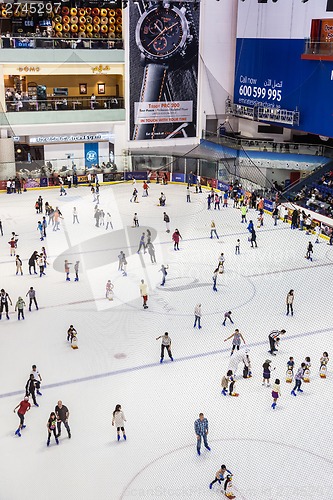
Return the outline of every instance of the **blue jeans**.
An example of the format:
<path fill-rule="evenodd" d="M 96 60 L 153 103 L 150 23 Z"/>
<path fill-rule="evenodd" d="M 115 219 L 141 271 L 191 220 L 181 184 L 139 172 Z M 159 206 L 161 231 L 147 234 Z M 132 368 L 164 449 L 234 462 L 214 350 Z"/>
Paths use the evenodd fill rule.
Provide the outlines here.
<path fill-rule="evenodd" d="M 211 234 L 210 238 L 213 238 L 213 234 L 215 234 L 218 240 L 219 238 L 219 237 L 217 233 L 216 229 L 211 229 Z"/>
<path fill-rule="evenodd" d="M 295 382 L 295 388 L 294 386 L 293 391 L 300 389 L 302 382 L 302 380 L 300 380 L 296 379 Z"/>
<path fill-rule="evenodd" d="M 195 319 L 194 326 L 195 328 L 198 321 L 198 325 L 199 329 L 201 327 L 200 323 L 201 319 L 200 316 L 195 315 Z"/>
<path fill-rule="evenodd" d="M 202 438 L 203 438 L 204 444 L 204 445 L 206 448 L 208 447 L 207 434 L 203 434 L 205 435 L 199 435 L 199 439 L 197 439 L 197 449 L 198 453 L 200 451 Z"/>

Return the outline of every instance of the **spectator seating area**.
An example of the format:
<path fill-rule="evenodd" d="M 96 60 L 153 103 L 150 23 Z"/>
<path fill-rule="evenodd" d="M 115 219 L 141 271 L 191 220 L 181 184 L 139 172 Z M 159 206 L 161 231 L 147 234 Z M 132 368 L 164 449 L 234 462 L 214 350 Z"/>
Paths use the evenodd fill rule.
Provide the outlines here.
<path fill-rule="evenodd" d="M 333 169 L 321 177 L 318 181 L 312 182 L 310 186 L 305 185 L 300 192 L 295 195 L 294 200 L 298 204 L 307 208 L 315 212 L 329 217 L 333 217 Z"/>

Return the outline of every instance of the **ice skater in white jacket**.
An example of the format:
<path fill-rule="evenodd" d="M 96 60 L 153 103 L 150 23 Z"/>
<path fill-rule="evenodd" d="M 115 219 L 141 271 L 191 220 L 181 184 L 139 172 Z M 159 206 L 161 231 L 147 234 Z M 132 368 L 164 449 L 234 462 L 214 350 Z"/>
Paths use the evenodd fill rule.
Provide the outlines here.
<path fill-rule="evenodd" d="M 120 438 L 120 430 L 122 431 L 124 440 L 126 440 L 126 436 L 124 426 L 124 422 L 126 422 L 126 420 L 124 412 L 123 412 L 120 404 L 117 404 L 113 413 L 112 424 L 112 426 L 116 426 L 117 430 L 117 439 L 119 442 Z"/>
<path fill-rule="evenodd" d="M 240 352 L 230 358 L 228 369 L 233 371 L 234 376 L 236 376 L 236 374 L 239 363 L 243 362 L 245 366 L 249 366 L 249 359 L 247 355 L 248 351 L 248 349 L 247 348 L 244 352 Z"/>

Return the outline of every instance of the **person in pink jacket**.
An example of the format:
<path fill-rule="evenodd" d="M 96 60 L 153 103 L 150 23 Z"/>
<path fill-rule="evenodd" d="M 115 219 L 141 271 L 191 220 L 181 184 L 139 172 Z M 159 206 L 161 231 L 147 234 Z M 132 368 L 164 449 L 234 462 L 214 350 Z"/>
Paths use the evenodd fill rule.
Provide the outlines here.
<path fill-rule="evenodd" d="M 172 240 L 174 241 L 174 250 L 179 250 L 179 242 L 182 238 L 180 234 L 178 229 L 175 229 L 175 230 L 172 236 Z"/>

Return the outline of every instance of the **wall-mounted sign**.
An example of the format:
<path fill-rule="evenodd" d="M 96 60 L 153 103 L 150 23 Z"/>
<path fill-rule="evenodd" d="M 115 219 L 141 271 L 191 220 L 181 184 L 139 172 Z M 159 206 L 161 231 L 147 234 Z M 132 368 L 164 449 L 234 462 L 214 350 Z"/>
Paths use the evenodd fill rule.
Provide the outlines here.
<path fill-rule="evenodd" d="M 104 72 L 112 70 L 110 69 L 112 68 L 108 65 L 104 65 L 100 64 L 100 65 L 93 67 L 92 70 L 93 73 L 97 73 L 100 74 Z"/>
<path fill-rule="evenodd" d="M 112 134 L 105 132 L 100 133 L 84 134 L 59 135 L 37 136 L 29 136 L 29 144 L 41 144 L 64 143 L 92 142 L 97 141 L 108 141 L 112 139 Z"/>
<path fill-rule="evenodd" d="M 40 67 L 38 66 L 25 66 L 23 67 L 19 67 L 16 69 L 20 72 L 31 73 L 38 72 L 40 71 Z"/>

